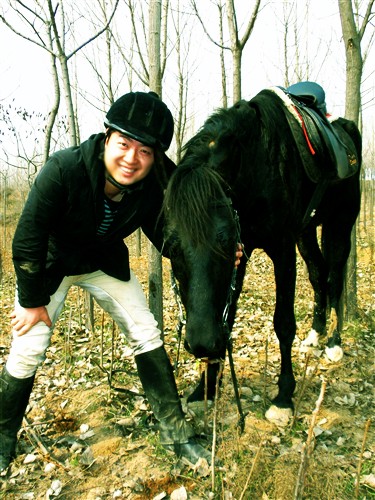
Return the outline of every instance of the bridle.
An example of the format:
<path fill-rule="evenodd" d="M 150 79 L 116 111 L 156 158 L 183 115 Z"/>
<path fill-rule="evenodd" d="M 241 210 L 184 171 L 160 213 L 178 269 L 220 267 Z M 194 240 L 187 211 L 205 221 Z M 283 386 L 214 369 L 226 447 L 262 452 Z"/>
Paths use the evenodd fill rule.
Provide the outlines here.
<path fill-rule="evenodd" d="M 233 358 L 233 341 L 230 329 L 228 323 L 228 317 L 230 308 L 233 302 L 233 298 L 237 282 L 237 269 L 235 266 L 232 273 L 231 281 L 228 289 L 226 303 L 223 310 L 222 319 L 222 324 L 224 332 L 227 338 L 226 351 L 227 349 L 231 374 L 239 416 L 239 420 L 238 424 L 241 434 L 244 430 L 246 416 L 243 411 L 239 393 L 237 377 L 236 376 Z M 171 287 L 173 291 L 178 308 L 178 322 L 176 328 L 178 342 L 177 355 L 174 367 L 177 373 L 178 367 L 180 350 L 182 339 L 182 331 L 186 321 L 183 305 L 179 288 L 172 269 L 171 270 Z M 236 241 L 241 244 L 241 231 L 238 213 L 232 206 L 231 200 L 229 198 L 229 204 L 232 210 L 233 218 L 235 222 L 236 230 Z M 207 364 L 220 362 L 220 368 L 218 373 L 222 373 L 224 359 L 218 359 L 202 358 L 201 361 Z M 185 348 L 190 352 L 188 347 L 185 343 Z"/>

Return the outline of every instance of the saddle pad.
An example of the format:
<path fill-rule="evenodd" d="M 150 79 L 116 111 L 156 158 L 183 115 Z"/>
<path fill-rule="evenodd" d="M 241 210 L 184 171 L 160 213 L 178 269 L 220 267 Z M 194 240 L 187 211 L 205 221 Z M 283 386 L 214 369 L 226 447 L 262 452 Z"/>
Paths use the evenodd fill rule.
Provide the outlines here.
<path fill-rule="evenodd" d="M 354 151 L 349 152 L 336 134 L 330 122 L 323 123 L 323 120 L 315 110 L 302 105 L 300 106 L 287 94 L 279 87 L 271 87 L 270 90 L 278 96 L 284 105 L 285 114 L 293 135 L 307 174 L 312 182 L 317 183 L 327 179 L 333 181 L 343 179 L 352 175 L 357 171 L 357 162 L 352 162 Z"/>

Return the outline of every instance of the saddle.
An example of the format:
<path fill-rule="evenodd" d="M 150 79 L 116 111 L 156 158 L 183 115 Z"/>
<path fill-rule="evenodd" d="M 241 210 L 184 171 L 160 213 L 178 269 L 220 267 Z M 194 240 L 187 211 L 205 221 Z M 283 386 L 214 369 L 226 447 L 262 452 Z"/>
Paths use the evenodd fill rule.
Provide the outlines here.
<path fill-rule="evenodd" d="M 360 166 L 355 149 L 351 149 L 342 142 L 331 121 L 327 116 L 325 93 L 322 87 L 314 82 L 305 81 L 297 83 L 285 89 L 281 87 L 273 87 L 269 89 L 276 93 L 283 103 L 286 116 L 295 140 L 307 174 L 311 181 L 315 183 L 339 181 L 355 174 Z"/>

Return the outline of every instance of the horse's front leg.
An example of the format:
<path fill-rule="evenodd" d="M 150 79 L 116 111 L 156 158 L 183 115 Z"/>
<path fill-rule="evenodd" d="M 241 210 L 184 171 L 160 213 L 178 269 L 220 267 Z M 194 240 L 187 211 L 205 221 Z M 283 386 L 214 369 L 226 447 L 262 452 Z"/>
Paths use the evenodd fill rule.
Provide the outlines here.
<path fill-rule="evenodd" d="M 218 374 L 220 378 L 219 382 L 219 386 L 221 386 L 222 378 L 221 380 L 220 361 L 212 360 L 208 360 L 205 369 L 202 373 L 198 384 L 195 388 L 193 392 L 187 397 L 187 402 L 191 403 L 199 401 L 204 401 L 207 397 L 207 400 L 214 400 L 215 398 L 217 380 Z M 222 357 L 224 360 L 225 354 L 224 352 Z"/>
<path fill-rule="evenodd" d="M 295 287 L 296 277 L 296 252 L 294 242 L 288 244 L 269 255 L 273 261 L 276 286 L 276 303 L 274 315 L 274 328 L 280 344 L 281 366 L 278 384 L 278 395 L 273 399 L 271 407 L 266 411 L 266 418 L 280 426 L 286 425 L 293 412 L 293 404 L 292 397 L 296 386 L 292 365 L 292 359 L 291 354 L 293 341 L 296 333 L 296 324 L 294 312 Z"/>

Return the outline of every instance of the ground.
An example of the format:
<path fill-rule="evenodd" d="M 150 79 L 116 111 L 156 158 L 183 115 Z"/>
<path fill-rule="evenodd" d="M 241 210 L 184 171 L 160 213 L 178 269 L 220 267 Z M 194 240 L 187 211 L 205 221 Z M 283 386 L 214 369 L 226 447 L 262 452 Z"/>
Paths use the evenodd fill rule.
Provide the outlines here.
<path fill-rule="evenodd" d="M 343 334 L 344 358 L 336 364 L 325 360 L 323 347 L 310 350 L 301 350 L 301 342 L 309 330 L 313 300 L 304 267 L 299 260 L 296 305 L 298 331 L 293 350 L 294 369 L 297 382 L 294 417 L 286 428 L 279 428 L 265 419 L 264 413 L 275 391 L 279 368 L 279 349 L 272 325 L 274 286 L 271 264 L 263 252 L 258 251 L 251 257 L 234 329 L 234 359 L 243 409 L 246 413 L 245 428 L 241 435 L 238 430 L 238 416 L 228 362 L 224 370 L 224 381 L 217 404 L 206 409 L 184 406 L 197 430 L 203 434 L 202 441 L 220 462 L 211 473 L 204 462 L 193 467 L 176 459 L 159 445 L 155 423 L 136 376 L 133 358 L 117 328 L 95 307 L 95 325 L 93 330 L 86 327 L 83 295 L 77 290 L 72 291 L 56 329 L 46 362 L 38 373 L 19 441 L 18 455 L 7 474 L 0 478 L 0 498 L 9 499 L 150 499 L 286 499 L 332 500 L 375 498 L 374 405 L 374 277 L 373 247 L 358 240 L 358 320 L 346 324 Z M 9 344 L 8 316 L 11 309 L 14 280 L 10 265 L 4 262 L 1 297 L 0 365 L 5 362 Z M 168 262 L 165 262 L 165 343 L 172 362 L 176 361 L 178 346 L 176 335 L 177 307 L 168 283 Z M 176 379 L 184 405 L 186 396 L 198 379 L 202 367 L 181 348 Z M 145 257 L 132 257 L 132 266 L 146 288 L 147 263 Z M 318 411 L 314 411 L 323 387 L 325 391 Z"/>

